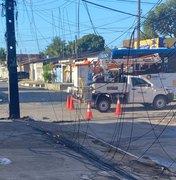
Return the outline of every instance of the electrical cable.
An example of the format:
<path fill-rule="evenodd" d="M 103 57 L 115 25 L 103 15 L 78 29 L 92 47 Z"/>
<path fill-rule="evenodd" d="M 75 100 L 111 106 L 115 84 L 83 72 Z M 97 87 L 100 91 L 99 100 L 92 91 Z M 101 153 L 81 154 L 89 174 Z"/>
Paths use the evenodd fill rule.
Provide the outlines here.
<path fill-rule="evenodd" d="M 123 2 L 121 3 L 127 2 L 131 4 L 131 3 L 135 3 L 135 4 L 139 1 L 135 0 L 109 0 L 106 2 Z M 145 4 L 152 5 L 156 3 L 152 2 L 149 2 L 143 1 L 140 3 Z M 101 1 L 105 1 L 103 0 L 98 0 Z"/>
<path fill-rule="evenodd" d="M 160 142 L 160 145 L 165 153 L 173 160 L 174 159 L 169 156 L 169 155 L 164 149 L 161 144 Z M 153 129 L 152 129 L 154 133 L 155 133 Z M 149 116 L 148 115 L 148 117 L 149 117 Z M 151 125 L 151 122 L 150 123 Z M 155 135 L 156 137 L 156 134 Z"/>
<path fill-rule="evenodd" d="M 79 139 L 80 129 L 80 122 L 78 124 L 78 128 L 77 132 L 75 128 L 75 130 L 77 133 L 77 137 L 75 137 L 75 144 L 76 142 L 77 141 L 79 145 L 81 144 Z M 120 131 L 119 138 L 121 138 L 121 135 L 123 127 L 122 127 Z M 93 22 L 92 23 L 92 27 L 94 27 L 95 30 L 94 24 L 93 26 Z M 78 23 L 77 25 L 79 26 L 81 24 Z M 80 117 L 79 119 L 78 117 L 78 121 L 80 121 Z M 77 123 L 75 119 L 75 125 Z M 132 136 L 132 134 L 130 137 L 131 140 Z M 79 27 L 78 29 L 78 34 L 79 32 Z M 155 139 L 160 139 L 158 137 Z M 64 30 L 64 27 L 61 28 Z M 132 119 L 134 120 L 134 116 Z M 90 17 L 89 17 L 90 19 L 92 18 Z M 78 115 L 77 112 L 76 114 Z M 81 111 L 80 112 L 81 114 Z M 131 131 L 132 133 L 132 130 Z M 116 138 L 116 135 L 115 136 Z M 80 149 L 80 146 L 79 147 Z"/>
<path fill-rule="evenodd" d="M 82 1 L 96 6 L 106 9 L 117 12 L 124 14 L 133 16 L 138 17 L 138 15 L 133 14 L 122 11 L 111 8 L 98 4 L 94 3 L 91 2 L 86 0 L 82 0 Z M 142 18 L 144 18 L 143 16 Z"/>

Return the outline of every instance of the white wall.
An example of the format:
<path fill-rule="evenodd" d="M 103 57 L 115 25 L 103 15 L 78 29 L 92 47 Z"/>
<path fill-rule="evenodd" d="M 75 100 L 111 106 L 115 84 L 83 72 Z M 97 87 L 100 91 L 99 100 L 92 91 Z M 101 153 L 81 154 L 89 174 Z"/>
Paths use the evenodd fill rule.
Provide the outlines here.
<path fill-rule="evenodd" d="M 43 63 L 32 63 L 34 64 L 30 64 L 30 70 L 29 75 L 30 73 L 30 79 L 34 81 L 44 81 L 43 74 Z"/>
<path fill-rule="evenodd" d="M 44 80 L 43 77 L 43 63 L 35 63 L 34 66 L 34 76 L 35 76 L 34 80 L 39 81 L 43 81 Z"/>
<path fill-rule="evenodd" d="M 8 78 L 8 71 L 7 67 L 3 66 L 0 66 L 0 78 Z"/>

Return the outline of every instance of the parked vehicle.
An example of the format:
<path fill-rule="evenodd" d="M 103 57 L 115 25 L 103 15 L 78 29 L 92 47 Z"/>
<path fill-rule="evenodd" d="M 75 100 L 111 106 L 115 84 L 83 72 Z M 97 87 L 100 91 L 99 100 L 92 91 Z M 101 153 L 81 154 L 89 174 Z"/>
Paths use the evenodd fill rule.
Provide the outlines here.
<path fill-rule="evenodd" d="M 17 72 L 18 78 L 19 79 L 29 79 L 29 73 L 28 72 L 20 71 L 21 72 Z"/>
<path fill-rule="evenodd" d="M 106 63 L 105 63 L 98 67 L 94 67 L 94 76 L 92 82 L 88 82 L 88 75 L 90 71 L 90 64 L 80 63 L 74 63 L 73 67 L 74 87 L 69 87 L 67 92 L 71 92 L 73 97 L 80 100 L 82 102 L 91 102 L 94 106 L 97 109 L 101 112 L 107 112 L 111 107 L 111 103 L 116 103 L 118 98 L 122 99 L 126 103 L 139 103 L 145 106 L 153 106 L 153 108 L 158 110 L 165 108 L 167 104 L 173 100 L 174 95 L 172 91 L 161 87 L 161 88 L 157 87 L 147 79 L 141 76 L 125 75 L 120 74 L 121 69 L 116 68 L 112 68 L 112 66 L 108 67 Z"/>
<path fill-rule="evenodd" d="M 159 87 L 165 86 L 173 90 L 176 99 L 176 48 L 156 48 L 154 49 L 114 49 L 109 51 L 105 51 L 99 54 L 99 59 L 102 61 L 112 62 L 118 66 L 119 67 L 123 65 L 123 72 L 126 73 L 133 75 L 142 75 L 142 76 L 147 78 L 148 79 L 154 84 Z"/>

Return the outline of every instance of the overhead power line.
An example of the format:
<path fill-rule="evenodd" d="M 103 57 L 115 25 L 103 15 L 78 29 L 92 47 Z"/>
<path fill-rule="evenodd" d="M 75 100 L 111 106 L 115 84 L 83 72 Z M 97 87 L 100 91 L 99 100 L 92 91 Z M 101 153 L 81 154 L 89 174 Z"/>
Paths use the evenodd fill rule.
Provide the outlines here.
<path fill-rule="evenodd" d="M 108 2 L 120 2 L 124 3 L 125 2 L 132 3 L 136 3 L 139 1 L 137 0 L 108 0 Z M 153 2 L 148 2 L 144 1 L 140 3 L 145 4 L 150 4 L 148 5 L 157 4 Z M 105 1 L 103 0 L 98 0 L 101 1 Z"/>
<path fill-rule="evenodd" d="M 136 17 L 138 17 L 138 15 L 129 13 L 127 12 L 122 11 L 111 8 L 98 4 L 85 0 L 82 0 L 82 1 L 96 6 L 106 9 L 120 13 L 133 16 Z M 146 18 L 144 17 L 143 17 L 141 18 Z"/>

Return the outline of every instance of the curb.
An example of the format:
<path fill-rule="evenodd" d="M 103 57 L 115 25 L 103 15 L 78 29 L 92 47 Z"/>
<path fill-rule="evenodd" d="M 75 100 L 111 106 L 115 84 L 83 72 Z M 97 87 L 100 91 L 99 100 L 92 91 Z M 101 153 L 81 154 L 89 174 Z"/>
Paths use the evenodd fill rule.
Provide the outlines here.
<path fill-rule="evenodd" d="M 53 84 L 41 83 L 29 82 L 31 83 L 26 82 L 22 82 L 18 84 L 21 86 L 27 87 L 38 88 L 43 88 L 48 90 L 61 91 L 67 91 L 68 86 L 72 86 L 69 84 Z"/>

